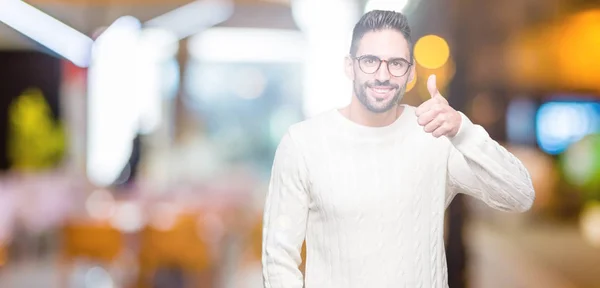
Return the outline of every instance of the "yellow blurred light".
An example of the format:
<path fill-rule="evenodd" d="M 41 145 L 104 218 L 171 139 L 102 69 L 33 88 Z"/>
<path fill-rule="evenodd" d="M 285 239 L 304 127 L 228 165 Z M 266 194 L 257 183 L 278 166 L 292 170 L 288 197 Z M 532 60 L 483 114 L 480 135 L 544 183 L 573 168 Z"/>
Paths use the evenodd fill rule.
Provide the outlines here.
<path fill-rule="evenodd" d="M 431 96 L 427 88 L 427 80 L 431 74 L 436 74 L 436 83 L 438 90 L 442 95 L 442 96 L 447 97 L 447 88 L 450 82 L 455 74 L 455 65 L 452 58 L 448 58 L 444 65 L 435 69 L 428 69 L 418 65 L 416 71 L 418 76 L 423 80 L 418 83 L 417 87 L 420 98 L 425 101 L 431 98 Z"/>
<path fill-rule="evenodd" d="M 507 75 L 512 84 L 523 89 L 535 89 L 542 88 L 546 90 L 600 90 L 600 56 L 597 52 L 600 46 L 600 9 L 594 9 L 575 14 L 559 22 L 546 24 L 529 29 L 510 39 L 506 48 Z"/>
<path fill-rule="evenodd" d="M 544 30 L 534 29 L 531 31 L 527 31 L 517 36 L 515 36 L 510 40 L 506 50 L 508 77 L 512 83 L 525 89 L 529 89 L 553 82 L 549 77 L 553 76 L 552 69 L 552 58 L 546 46 L 549 41 L 548 37 L 543 37 L 550 35 Z"/>
<path fill-rule="evenodd" d="M 566 83 L 567 86 L 573 88 L 585 88 L 600 89 L 600 55 L 598 52 L 600 48 L 600 9 L 586 11 L 575 15 L 568 19 L 562 28 L 559 35 L 555 35 L 556 39 L 557 45 L 552 45 L 556 50 L 559 70 L 557 72 Z"/>
<path fill-rule="evenodd" d="M 41 90 L 37 88 L 28 88 L 9 106 L 9 118 L 8 155 L 12 163 L 12 169 L 19 171 L 33 171 L 46 169 L 60 161 L 65 149 L 65 141 L 64 129 L 60 122 L 55 121 L 52 116 L 52 112 Z"/>
<path fill-rule="evenodd" d="M 580 218 L 580 228 L 584 239 L 591 245 L 597 248 L 600 248 L 600 201 L 593 201 L 586 204 L 583 209 Z"/>
<path fill-rule="evenodd" d="M 447 43 L 444 39 L 439 36 L 435 35 L 426 35 L 419 39 L 416 43 L 414 49 L 414 55 L 416 60 L 419 64 L 425 68 L 430 69 L 436 69 L 443 66 L 448 60 L 450 55 L 450 51 L 449 47 Z"/>

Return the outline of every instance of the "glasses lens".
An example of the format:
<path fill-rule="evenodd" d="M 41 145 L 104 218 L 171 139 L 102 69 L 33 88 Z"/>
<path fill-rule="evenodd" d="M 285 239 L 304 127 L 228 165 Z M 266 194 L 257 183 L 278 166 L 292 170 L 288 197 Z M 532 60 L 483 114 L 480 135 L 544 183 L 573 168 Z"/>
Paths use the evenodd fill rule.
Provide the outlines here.
<path fill-rule="evenodd" d="M 410 65 L 405 61 L 401 59 L 396 59 L 388 62 L 388 67 L 389 71 L 393 76 L 398 77 L 405 75 L 408 70 Z"/>
<path fill-rule="evenodd" d="M 374 56 L 366 56 L 359 59 L 359 65 L 362 71 L 369 74 L 374 73 L 377 71 L 381 63 L 380 59 Z"/>

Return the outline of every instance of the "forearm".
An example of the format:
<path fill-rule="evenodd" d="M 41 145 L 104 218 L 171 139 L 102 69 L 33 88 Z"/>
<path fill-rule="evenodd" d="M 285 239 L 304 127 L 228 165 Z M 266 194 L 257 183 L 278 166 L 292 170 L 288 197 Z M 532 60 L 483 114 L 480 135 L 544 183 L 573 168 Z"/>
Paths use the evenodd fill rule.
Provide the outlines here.
<path fill-rule="evenodd" d="M 522 212 L 528 210 L 532 205 L 535 198 L 535 194 L 529 173 L 521 162 L 511 153 L 495 141 L 489 137 L 488 133 L 480 126 L 474 124 L 463 114 L 462 124 L 459 133 L 454 137 L 450 139 L 455 149 L 449 160 L 449 166 L 456 168 L 449 175 L 449 182 L 457 188 L 481 199 L 489 205 L 500 210 Z"/>

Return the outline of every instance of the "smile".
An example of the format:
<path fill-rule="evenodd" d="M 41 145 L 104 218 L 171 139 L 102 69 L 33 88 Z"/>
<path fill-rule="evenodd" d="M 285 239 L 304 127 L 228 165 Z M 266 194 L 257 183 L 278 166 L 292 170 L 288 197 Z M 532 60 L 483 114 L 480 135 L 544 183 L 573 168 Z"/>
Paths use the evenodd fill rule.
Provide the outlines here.
<path fill-rule="evenodd" d="M 379 98 L 383 98 L 385 96 L 395 88 L 389 87 L 369 87 L 369 88 L 373 93 L 374 91 L 375 96 Z"/>

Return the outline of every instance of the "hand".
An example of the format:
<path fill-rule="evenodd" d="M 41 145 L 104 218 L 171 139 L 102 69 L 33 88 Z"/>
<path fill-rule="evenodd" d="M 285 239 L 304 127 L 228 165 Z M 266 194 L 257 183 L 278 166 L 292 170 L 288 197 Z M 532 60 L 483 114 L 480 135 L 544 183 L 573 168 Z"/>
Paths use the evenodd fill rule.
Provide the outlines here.
<path fill-rule="evenodd" d="M 460 114 L 449 105 L 447 101 L 439 92 L 436 85 L 436 75 L 431 75 L 427 82 L 427 87 L 430 94 L 431 98 L 420 105 L 416 111 L 417 120 L 418 124 L 424 127 L 424 131 L 431 134 L 437 138 L 441 136 L 453 137 L 457 134 L 461 124 L 462 118 Z"/>

